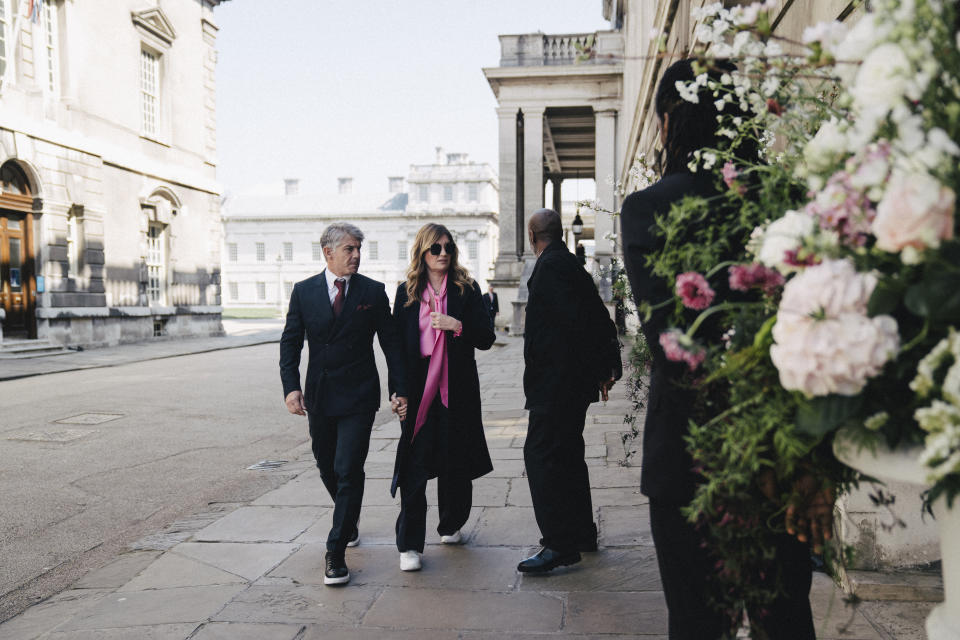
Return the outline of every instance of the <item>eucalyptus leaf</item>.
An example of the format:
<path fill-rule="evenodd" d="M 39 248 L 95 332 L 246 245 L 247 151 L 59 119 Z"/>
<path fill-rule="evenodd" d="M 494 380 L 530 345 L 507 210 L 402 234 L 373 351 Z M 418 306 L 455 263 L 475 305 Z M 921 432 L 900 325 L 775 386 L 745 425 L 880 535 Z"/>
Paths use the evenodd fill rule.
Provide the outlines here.
<path fill-rule="evenodd" d="M 855 396 L 846 396 L 835 394 L 800 401 L 795 424 L 799 432 L 817 436 L 821 436 L 837 428 L 842 425 L 859 411 L 863 403 L 862 393 Z"/>

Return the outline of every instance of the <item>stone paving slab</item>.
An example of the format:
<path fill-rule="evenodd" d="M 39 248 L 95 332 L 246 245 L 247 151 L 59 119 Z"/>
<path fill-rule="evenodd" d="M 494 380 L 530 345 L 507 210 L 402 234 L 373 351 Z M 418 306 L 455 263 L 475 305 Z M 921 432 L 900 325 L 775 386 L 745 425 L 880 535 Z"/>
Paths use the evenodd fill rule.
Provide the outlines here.
<path fill-rule="evenodd" d="M 140 640 L 182 640 L 191 635 L 197 626 L 194 622 L 185 624 L 168 624 L 145 626 L 145 625 L 106 629 L 84 630 L 77 630 L 61 632 L 54 632 L 43 637 L 44 640 L 129 640 L 133 639 Z"/>
<path fill-rule="evenodd" d="M 422 589 L 406 590 L 388 589 L 383 592 L 364 619 L 364 623 L 377 626 L 400 626 L 413 629 L 436 629 L 547 632 L 558 631 L 563 623 L 563 603 L 561 598 L 537 593 L 501 593 L 438 589 Z"/>
<path fill-rule="evenodd" d="M 315 507 L 248 506 L 240 508 L 198 532 L 194 537 L 195 541 L 218 542 L 290 542 L 305 531 L 329 510 Z"/>
<path fill-rule="evenodd" d="M 458 640 L 461 636 L 457 631 L 411 630 L 364 628 L 336 628 L 325 625 L 312 625 L 307 627 L 302 639 L 307 640 L 384 640 L 388 638 L 392 640 Z"/>
<path fill-rule="evenodd" d="M 246 584 L 247 580 L 242 577 L 205 564 L 199 561 L 172 553 L 167 553 L 153 563 L 135 578 L 118 589 L 118 593 L 151 589 L 167 589 L 179 587 L 204 586 L 235 584 Z"/>
<path fill-rule="evenodd" d="M 321 585 L 304 584 L 264 585 L 255 584 L 234 598 L 217 613 L 211 613 L 212 621 L 222 622 L 273 623 L 318 623 L 351 626 L 359 622 L 382 591 L 379 587 L 350 586 L 346 588 L 332 588 Z"/>
<path fill-rule="evenodd" d="M 574 632 L 596 634 L 617 633 L 625 629 L 644 630 L 654 634 L 664 634 L 667 630 L 666 604 L 660 591 L 647 592 L 571 592 L 567 599 L 567 623 L 564 628 Z"/>
<path fill-rule="evenodd" d="M 209 623 L 204 625 L 192 638 L 192 640 L 295 640 L 306 628 L 301 624 L 293 624 Z"/>
<path fill-rule="evenodd" d="M 300 547 L 296 544 L 272 543 L 229 543 L 223 542 L 215 544 L 189 542 L 178 545 L 171 550 L 172 553 L 194 559 L 250 581 L 256 580 L 278 565 Z"/>
<path fill-rule="evenodd" d="M 534 576 L 522 576 L 517 589 L 538 591 L 548 588 L 552 591 L 565 592 L 597 591 L 602 592 L 658 592 L 662 591 L 657 564 L 656 555 L 652 548 L 629 550 L 613 550 L 605 549 L 596 553 L 584 553 L 582 562 L 569 568 L 565 572 L 549 576 L 548 580 Z"/>

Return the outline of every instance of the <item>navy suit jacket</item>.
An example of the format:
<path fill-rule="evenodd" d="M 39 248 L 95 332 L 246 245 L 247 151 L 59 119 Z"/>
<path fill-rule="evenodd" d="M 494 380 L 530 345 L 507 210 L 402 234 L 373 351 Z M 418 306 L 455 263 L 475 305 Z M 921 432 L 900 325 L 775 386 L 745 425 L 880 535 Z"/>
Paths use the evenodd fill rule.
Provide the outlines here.
<path fill-rule="evenodd" d="M 304 395 L 307 412 L 330 416 L 338 416 L 363 412 L 375 412 L 380 407 L 381 389 L 373 349 L 373 337 L 376 332 L 387 361 L 389 390 L 400 396 L 406 396 L 405 374 L 401 344 L 383 284 L 359 274 L 351 276 L 341 315 L 334 319 L 324 272 L 295 284 L 291 297 L 285 326 L 280 343 L 280 367 L 284 398 L 292 391 L 301 390 L 299 365 L 305 336 L 309 347 L 309 358 Z"/>

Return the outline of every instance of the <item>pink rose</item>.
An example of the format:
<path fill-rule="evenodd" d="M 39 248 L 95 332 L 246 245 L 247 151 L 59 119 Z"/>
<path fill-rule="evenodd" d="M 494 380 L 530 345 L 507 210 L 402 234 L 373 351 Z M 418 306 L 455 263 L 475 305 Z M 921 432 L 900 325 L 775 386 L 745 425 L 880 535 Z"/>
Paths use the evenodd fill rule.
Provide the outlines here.
<path fill-rule="evenodd" d="M 701 274 L 694 272 L 688 272 L 677 276 L 675 288 L 676 294 L 681 300 L 685 307 L 697 310 L 703 310 L 710 306 L 716 294 L 709 285 L 706 279 Z"/>
<path fill-rule="evenodd" d="M 885 251 L 897 253 L 907 247 L 918 249 L 939 247 L 941 240 L 952 239 L 954 232 L 955 192 L 928 174 L 919 172 L 913 173 L 896 172 L 891 178 L 884 196 L 877 208 L 877 214 L 872 226 L 872 230 L 877 239 L 876 246 Z"/>

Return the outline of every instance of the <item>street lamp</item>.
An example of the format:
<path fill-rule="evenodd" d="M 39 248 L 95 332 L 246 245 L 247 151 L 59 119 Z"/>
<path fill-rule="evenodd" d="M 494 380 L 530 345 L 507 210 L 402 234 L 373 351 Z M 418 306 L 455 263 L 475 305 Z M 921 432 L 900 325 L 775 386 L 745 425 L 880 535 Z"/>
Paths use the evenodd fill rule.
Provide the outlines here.
<path fill-rule="evenodd" d="M 571 229 L 576 239 L 578 240 L 583 231 L 583 222 L 579 214 L 578 210 L 572 222 Z"/>

